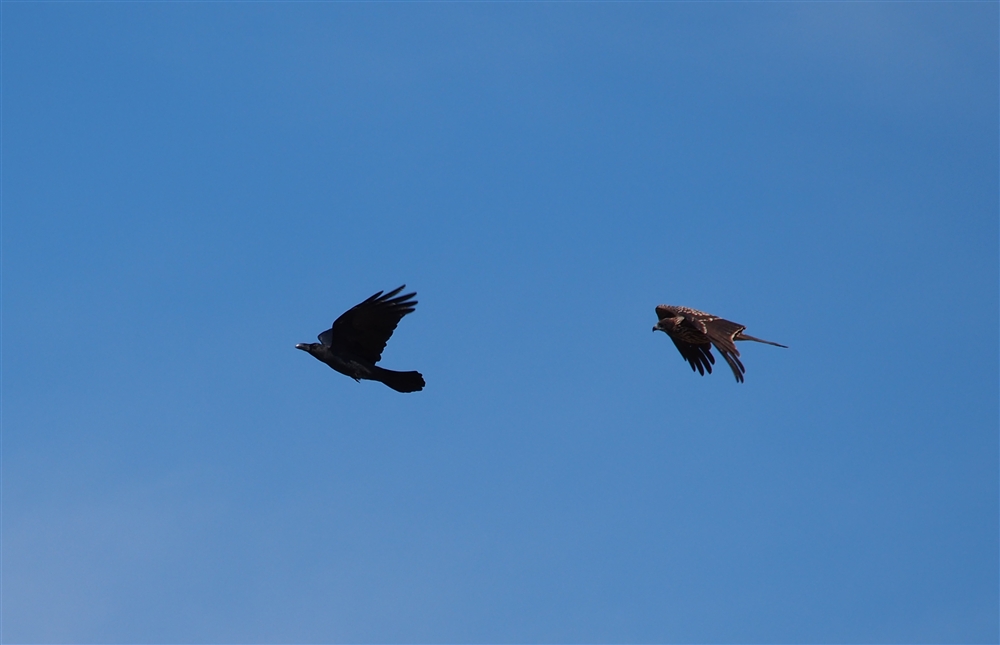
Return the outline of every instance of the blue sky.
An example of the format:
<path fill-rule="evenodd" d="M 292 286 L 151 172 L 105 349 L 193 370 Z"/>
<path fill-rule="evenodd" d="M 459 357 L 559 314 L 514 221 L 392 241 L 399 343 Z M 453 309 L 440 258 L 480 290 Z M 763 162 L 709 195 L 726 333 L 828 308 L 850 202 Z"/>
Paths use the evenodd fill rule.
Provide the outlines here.
<path fill-rule="evenodd" d="M 998 256 L 1000 79 L 997 3 L 4 3 L 2 7 L 2 638 L 8 642 L 594 642 L 997 642 L 1000 623 Z M 421 300 L 387 345 L 383 366 L 424 373 L 427 389 L 405 396 L 374 382 L 357 384 L 295 349 L 360 299 L 406 282 Z M 791 347 L 741 346 L 748 375 L 740 386 L 722 365 L 712 376 L 693 375 L 665 335 L 650 332 L 658 302 L 701 308 L 747 325 L 750 333 Z"/>

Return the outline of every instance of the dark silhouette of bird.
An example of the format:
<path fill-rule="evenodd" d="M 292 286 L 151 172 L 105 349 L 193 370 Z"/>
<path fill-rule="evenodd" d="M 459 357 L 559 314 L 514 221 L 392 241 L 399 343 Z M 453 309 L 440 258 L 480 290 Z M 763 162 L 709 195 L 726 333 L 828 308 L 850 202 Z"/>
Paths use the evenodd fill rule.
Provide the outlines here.
<path fill-rule="evenodd" d="M 359 381 L 363 379 L 378 381 L 399 392 L 412 392 L 422 390 L 426 383 L 418 371 L 401 372 L 385 369 L 377 366 L 387 342 L 403 316 L 414 311 L 417 301 L 413 299 L 415 292 L 397 296 L 406 286 L 402 286 L 385 294 L 380 291 L 349 310 L 336 319 L 331 328 L 319 334 L 319 343 L 298 343 L 296 348 L 307 352 L 337 371 Z"/>
<path fill-rule="evenodd" d="M 659 320 L 653 328 L 654 332 L 658 330 L 665 332 L 671 339 L 685 360 L 702 375 L 711 372 L 715 359 L 711 351 L 712 344 L 716 348 L 730 366 L 738 382 L 743 382 L 745 369 L 739 358 L 740 354 L 735 345 L 735 341 L 752 341 L 787 348 L 783 345 L 744 334 L 745 326 L 718 317 L 708 313 L 680 306 L 660 305 L 655 308 Z"/>

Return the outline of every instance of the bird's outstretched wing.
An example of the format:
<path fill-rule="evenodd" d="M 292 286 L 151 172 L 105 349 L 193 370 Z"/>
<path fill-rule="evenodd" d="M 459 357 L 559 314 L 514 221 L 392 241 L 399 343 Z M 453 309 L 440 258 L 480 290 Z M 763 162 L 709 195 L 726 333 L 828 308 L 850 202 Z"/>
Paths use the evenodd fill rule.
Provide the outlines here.
<path fill-rule="evenodd" d="M 708 344 L 692 344 L 671 336 L 671 339 L 684 359 L 691 365 L 693 371 L 696 369 L 703 376 L 706 372 L 711 374 L 713 365 L 715 361 L 714 357 L 711 352 L 711 346 Z"/>
<path fill-rule="evenodd" d="M 658 314 L 662 311 L 666 316 L 675 317 L 680 316 L 680 320 L 669 335 L 683 357 L 691 366 L 693 371 L 697 369 L 700 374 L 711 373 L 715 360 L 711 350 L 710 341 L 704 319 L 712 319 L 711 315 L 695 310 L 683 307 L 670 307 L 668 312 L 667 307 L 662 305 L 656 309 Z"/>
<path fill-rule="evenodd" d="M 352 308 L 337 318 L 332 327 L 319 335 L 320 342 L 338 353 L 343 353 L 352 355 L 374 364 L 378 362 L 387 342 L 403 316 L 414 311 L 417 301 L 413 299 L 415 292 L 397 296 L 406 286 L 402 286 L 385 294 L 380 291 Z"/>
<path fill-rule="evenodd" d="M 734 340 L 746 327 L 742 325 L 713 316 L 710 320 L 704 320 L 706 334 L 716 348 L 730 366 L 738 382 L 744 382 L 745 368 L 739 358 L 740 354 L 736 347 Z"/>

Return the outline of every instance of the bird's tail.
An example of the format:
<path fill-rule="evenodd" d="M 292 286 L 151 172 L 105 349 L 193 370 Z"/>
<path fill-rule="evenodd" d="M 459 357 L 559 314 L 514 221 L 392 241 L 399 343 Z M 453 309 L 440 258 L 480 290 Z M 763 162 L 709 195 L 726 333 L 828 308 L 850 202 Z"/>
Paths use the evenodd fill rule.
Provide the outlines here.
<path fill-rule="evenodd" d="M 787 346 L 774 342 L 761 339 L 747 335 L 741 332 L 735 336 L 734 340 L 738 341 L 747 340 L 771 345 L 784 348 L 788 348 Z"/>
<path fill-rule="evenodd" d="M 401 372 L 380 368 L 376 366 L 373 376 L 374 380 L 378 380 L 393 389 L 399 392 L 413 392 L 422 390 L 425 386 L 425 382 L 421 374 L 416 371 Z"/>

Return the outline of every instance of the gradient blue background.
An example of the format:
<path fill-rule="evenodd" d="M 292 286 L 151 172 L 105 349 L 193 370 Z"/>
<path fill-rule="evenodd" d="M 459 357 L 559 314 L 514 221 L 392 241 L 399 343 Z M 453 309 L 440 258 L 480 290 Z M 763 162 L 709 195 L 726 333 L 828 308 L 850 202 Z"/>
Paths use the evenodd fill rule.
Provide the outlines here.
<path fill-rule="evenodd" d="M 5 3 L 2 8 L 3 406 L 2 638 L 7 642 L 995 642 L 998 638 L 998 211 L 998 5 L 994 3 L 525 4 Z M 356 384 L 295 349 L 369 294 L 406 282 L 421 302 L 391 338 L 383 365 L 424 372 L 427 390 L 402 396 L 377 383 Z M 748 381 L 739 386 L 723 364 L 710 378 L 693 375 L 665 335 L 650 333 L 659 302 L 688 305 L 727 317 L 790 347 L 742 346 Z"/>

